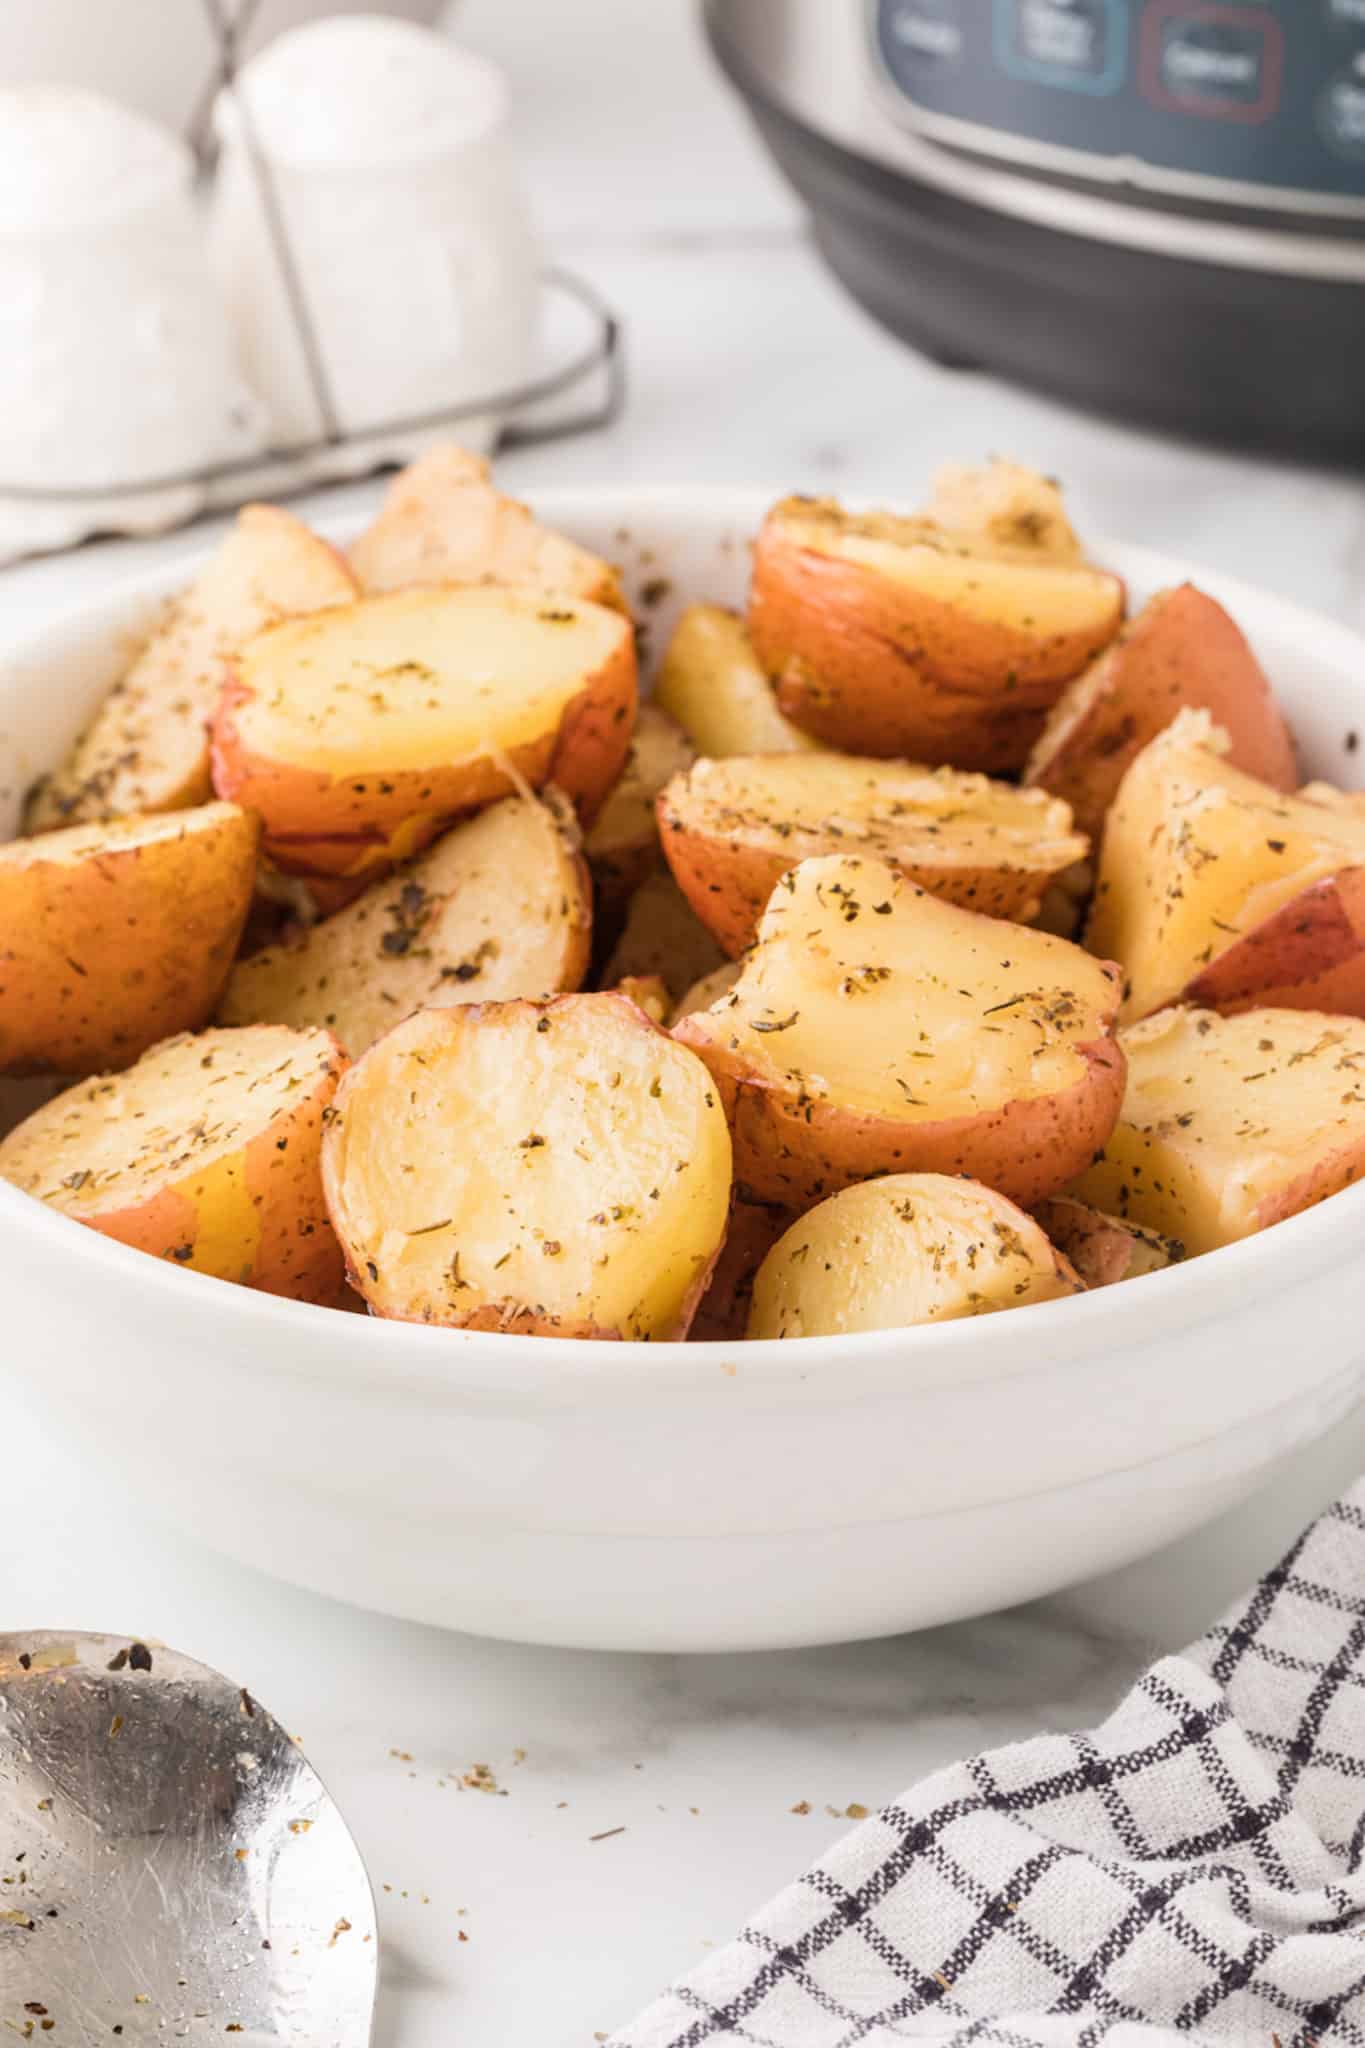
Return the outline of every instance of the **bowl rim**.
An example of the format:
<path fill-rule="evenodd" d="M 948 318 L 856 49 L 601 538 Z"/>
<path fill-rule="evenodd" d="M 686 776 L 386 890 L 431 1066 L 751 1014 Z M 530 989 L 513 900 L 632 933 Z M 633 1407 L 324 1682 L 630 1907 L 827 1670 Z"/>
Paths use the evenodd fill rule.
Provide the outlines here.
<path fill-rule="evenodd" d="M 216 1289 L 218 1317 L 271 1372 L 368 1388 L 379 1376 L 387 1387 L 503 1408 L 594 1405 L 602 1394 L 630 1407 L 705 1392 L 725 1401 L 787 1402 L 797 1388 L 808 1398 L 846 1401 L 1019 1376 L 1131 1343 L 1131 1314 L 1140 1306 L 1144 1344 L 1213 1319 L 1349 1258 L 1365 1238 L 1365 1178 L 1316 1206 L 1255 1235 L 1131 1282 L 1005 1314 L 893 1329 L 794 1339 L 626 1342 L 468 1331 L 362 1316 L 259 1292 L 159 1260 L 90 1229 L 0 1180 L 0 1228 L 12 1244 L 33 1233 L 56 1260 L 88 1266 L 116 1288 L 157 1300 L 166 1288 L 165 1310 L 192 1316 L 209 1308 Z M 1254 638 L 1256 618 L 1273 617 L 1286 635 L 1311 636 L 1326 660 L 1346 674 L 1365 674 L 1365 635 L 1278 594 L 1139 545 L 1102 538 L 1091 544 L 1092 555 L 1152 589 L 1192 579 L 1237 612 Z M 576 516 L 716 515 L 749 528 L 783 492 L 748 485 L 546 487 L 531 494 L 536 511 L 571 525 Z M 154 604 L 182 585 L 208 553 L 207 548 L 114 580 L 96 596 L 0 642 L 0 705 L 12 671 L 23 672 L 110 621 L 136 604 Z M 309 521 L 328 539 L 345 542 L 365 521 L 354 515 Z M 255 1343 L 270 1327 L 279 1343 Z M 845 503 L 874 502 L 848 492 Z"/>

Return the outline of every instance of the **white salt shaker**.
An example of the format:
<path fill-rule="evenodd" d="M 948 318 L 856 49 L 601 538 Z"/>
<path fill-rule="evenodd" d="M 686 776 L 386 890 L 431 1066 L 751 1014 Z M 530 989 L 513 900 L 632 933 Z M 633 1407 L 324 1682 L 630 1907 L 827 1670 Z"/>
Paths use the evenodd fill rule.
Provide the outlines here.
<path fill-rule="evenodd" d="M 268 407 L 275 442 L 294 447 L 338 433 L 360 438 L 308 466 L 332 474 L 357 473 L 377 459 L 405 458 L 449 431 L 417 429 L 420 418 L 516 386 L 532 367 L 538 297 L 535 241 L 507 142 L 507 92 L 500 73 L 432 31 L 379 16 L 328 19 L 282 36 L 245 68 L 234 95 L 221 96 L 216 117 L 223 149 L 214 216 L 215 260 L 249 378 Z M 501 421 L 493 410 L 458 426 L 463 445 L 490 447 Z M 277 256 L 268 218 L 272 202 L 286 230 L 294 264 L 293 290 Z M 321 392 L 298 331 L 298 298 L 311 327 Z M 267 165 L 268 189 L 263 192 L 247 142 L 251 141 Z"/>
<path fill-rule="evenodd" d="M 205 498 L 197 484 L 129 494 L 123 488 L 253 454 L 261 445 L 263 414 L 242 380 L 212 281 L 191 189 L 193 165 L 185 146 L 152 122 L 94 94 L 58 87 L 25 86 L 0 90 L 0 558 L 65 545 L 101 529 L 151 531 L 189 516 Z M 57 502 L 25 500 L 15 487 L 72 492 Z"/>

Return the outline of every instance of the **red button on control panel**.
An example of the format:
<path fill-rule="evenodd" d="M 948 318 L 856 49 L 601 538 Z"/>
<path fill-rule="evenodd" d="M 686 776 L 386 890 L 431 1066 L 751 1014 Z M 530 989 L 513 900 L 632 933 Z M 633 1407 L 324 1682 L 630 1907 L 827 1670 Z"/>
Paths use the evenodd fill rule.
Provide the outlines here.
<path fill-rule="evenodd" d="M 1280 23 L 1263 8 L 1221 4 L 1190 5 L 1188 0 L 1149 0 L 1141 23 L 1140 84 L 1150 103 L 1178 114 L 1253 124 L 1269 119 L 1278 108 L 1284 63 L 1284 37 Z"/>

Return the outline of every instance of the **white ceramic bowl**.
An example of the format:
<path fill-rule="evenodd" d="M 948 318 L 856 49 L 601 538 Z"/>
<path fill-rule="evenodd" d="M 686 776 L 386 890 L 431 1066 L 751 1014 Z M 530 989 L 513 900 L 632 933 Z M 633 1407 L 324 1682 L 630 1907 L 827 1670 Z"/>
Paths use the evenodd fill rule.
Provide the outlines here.
<path fill-rule="evenodd" d="M 483 1633 L 560 1644 L 666 1650 L 757 1648 L 854 1638 L 939 1622 L 1034 1596 L 1131 1559 L 1195 1527 L 1259 1485 L 1285 1455 L 1331 1427 L 1359 1396 L 1365 1359 L 1365 1184 L 1257 1238 L 1148 1278 L 1067 1302 L 933 1328 L 789 1343 L 633 1346 L 449 1332 L 327 1312 L 241 1290 L 119 1247 L 0 1184 L 9 1398 L 44 1404 L 84 1456 L 132 1477 L 140 1497 L 208 1544 L 289 1579 L 378 1609 Z M 656 640 L 686 595 L 738 601 L 748 565 L 744 543 L 769 499 L 747 493 L 619 490 L 542 495 L 543 515 L 626 564 L 635 588 L 663 576 L 673 589 L 653 615 Z M 11 825 L 21 787 L 61 753 L 112 674 L 122 640 L 167 588 L 159 575 L 52 627 L 0 660 L 0 784 Z M 1364 763 L 1345 736 L 1365 726 L 1365 645 L 1345 630 L 1224 577 L 1198 575 L 1247 630 L 1296 723 L 1310 772 L 1359 784 Z M 1101 551 L 1140 601 L 1186 566 L 1118 545 Z"/>

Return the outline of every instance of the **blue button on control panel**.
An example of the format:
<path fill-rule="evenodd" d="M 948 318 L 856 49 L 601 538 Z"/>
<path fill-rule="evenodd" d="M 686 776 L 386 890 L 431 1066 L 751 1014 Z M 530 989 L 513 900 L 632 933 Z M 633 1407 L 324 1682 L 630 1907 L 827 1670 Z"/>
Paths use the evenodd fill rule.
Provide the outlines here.
<path fill-rule="evenodd" d="M 1015 79 L 1058 89 L 1104 95 L 1114 93 L 1125 79 L 1128 53 L 1128 0 L 994 0 L 994 55 L 1002 70 Z"/>

